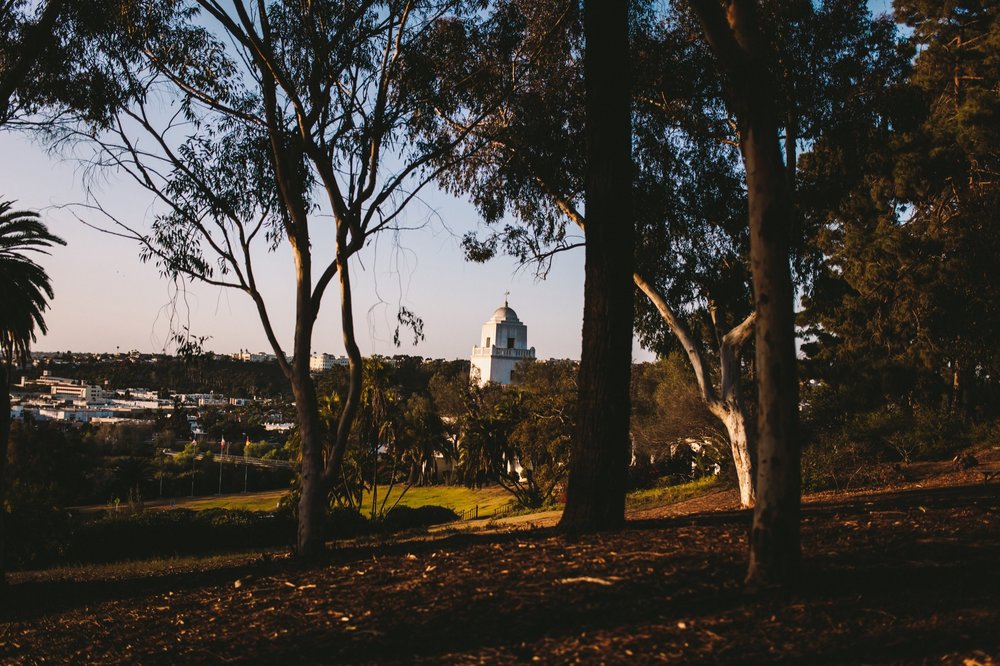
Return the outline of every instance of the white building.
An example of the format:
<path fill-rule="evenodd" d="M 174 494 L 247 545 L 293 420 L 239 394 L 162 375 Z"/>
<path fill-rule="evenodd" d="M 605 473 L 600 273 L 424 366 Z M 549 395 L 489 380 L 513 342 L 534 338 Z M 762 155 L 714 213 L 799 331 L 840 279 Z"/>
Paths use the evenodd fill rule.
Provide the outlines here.
<path fill-rule="evenodd" d="M 105 404 L 110 396 L 105 390 L 98 386 L 73 383 L 59 383 L 50 385 L 50 394 L 54 399 L 71 400 L 82 405 L 95 404 Z"/>
<path fill-rule="evenodd" d="M 64 421 L 83 422 L 81 423 L 89 422 L 95 418 L 105 418 L 114 417 L 115 413 L 111 410 L 88 408 L 84 407 L 80 408 L 64 408 L 57 407 L 53 408 L 42 408 L 38 410 L 38 415 L 44 419 Z"/>
<path fill-rule="evenodd" d="M 310 358 L 310 372 L 315 373 L 325 372 L 335 366 L 349 366 L 349 359 L 345 356 L 336 356 L 324 353 L 318 354 L 313 353 Z"/>
<path fill-rule="evenodd" d="M 229 397 L 211 392 L 207 394 L 200 393 L 176 394 L 176 397 L 182 404 L 200 407 L 210 407 L 208 406 L 219 407 L 229 405 Z"/>
<path fill-rule="evenodd" d="M 234 359 L 248 362 L 261 363 L 276 361 L 277 357 L 273 353 L 261 352 L 253 353 L 248 350 L 241 350 L 238 353 L 233 355 Z"/>
<path fill-rule="evenodd" d="M 527 329 L 525 324 L 521 323 L 514 310 L 509 307 L 505 298 L 505 304 L 494 312 L 492 316 L 482 327 L 480 345 L 473 348 L 471 359 L 471 377 L 481 385 L 491 382 L 502 384 L 511 384 L 511 371 L 521 359 L 535 359 L 535 349 L 527 347 Z"/>

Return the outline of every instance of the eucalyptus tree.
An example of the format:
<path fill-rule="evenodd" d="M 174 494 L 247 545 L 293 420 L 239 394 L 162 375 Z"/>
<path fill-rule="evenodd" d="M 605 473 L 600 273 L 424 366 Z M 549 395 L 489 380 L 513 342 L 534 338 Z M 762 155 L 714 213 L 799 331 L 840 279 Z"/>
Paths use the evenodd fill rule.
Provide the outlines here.
<path fill-rule="evenodd" d="M 9 2 L 0 7 L 0 50 L 3 55 L 3 65 L 0 71 L 0 121 L 7 121 L 13 114 L 11 108 L 13 99 L 15 108 L 18 106 L 15 93 L 33 78 L 32 71 L 49 42 L 62 7 L 62 0 L 50 0 L 42 4 L 36 16 L 31 16 L 22 3 L 18 4 Z"/>
<path fill-rule="evenodd" d="M 301 451 L 298 553 L 311 557 L 323 549 L 322 527 L 328 492 L 338 475 L 362 395 L 362 361 L 356 338 L 352 293 L 352 261 L 378 232 L 398 229 L 406 208 L 441 167 L 432 161 L 468 136 L 464 131 L 435 143 L 415 140 L 413 128 L 443 121 L 434 114 L 433 90 L 416 85 L 426 54 L 420 50 L 428 35 L 462 18 L 466 6 L 458 0 L 319 1 L 315 2 L 176 0 L 167 3 L 146 2 L 130 30 L 145 39 L 142 64 L 131 72 L 131 79 L 145 94 L 118 115 L 112 132 L 98 136 L 97 164 L 126 173 L 155 196 L 157 211 L 149 231 L 114 217 L 115 230 L 141 243 L 143 260 L 156 262 L 166 276 L 187 278 L 245 293 L 254 303 L 263 328 L 295 398 Z M 309 364 L 314 326 L 329 287 L 339 286 L 341 331 L 349 362 L 349 382 L 333 427 L 324 429 Z M 260 285 L 260 263 L 282 245 L 293 257 L 295 285 L 285 298 L 295 304 L 294 334 L 290 348 L 278 339 L 273 310 Z M 420 323 L 413 313 L 401 307 L 398 321 L 420 335 Z"/>
<path fill-rule="evenodd" d="M 776 99 L 778 77 L 765 35 L 769 24 L 762 18 L 755 0 L 690 0 L 704 30 L 704 37 L 718 60 L 726 85 L 726 102 L 735 120 L 748 191 L 751 270 L 756 314 L 756 370 L 758 400 L 757 497 L 750 539 L 750 559 L 746 583 L 753 588 L 787 584 L 796 578 L 800 564 L 799 518 L 801 485 L 798 421 L 798 385 L 795 347 L 794 296 L 790 264 L 790 247 L 793 213 L 792 192 L 779 141 L 780 121 Z"/>
<path fill-rule="evenodd" d="M 634 135 L 639 171 L 636 193 L 640 235 L 637 245 L 639 263 L 633 281 L 644 296 L 639 307 L 636 327 L 642 343 L 663 357 L 679 347 L 689 362 L 701 400 L 726 431 L 743 507 L 753 506 L 755 498 L 752 470 L 755 438 L 753 426 L 742 386 L 746 375 L 742 354 L 753 333 L 756 316 L 750 292 L 746 194 L 732 122 L 723 102 L 721 85 L 706 47 L 694 37 L 695 25 L 689 13 L 679 10 L 651 16 L 636 38 L 636 69 L 641 78 L 635 96 L 636 125 Z"/>
<path fill-rule="evenodd" d="M 617 528 L 624 524 L 626 479 L 629 452 L 630 381 L 634 310 L 632 284 L 635 225 L 632 195 L 633 174 L 631 111 L 631 78 L 629 49 L 630 3 L 626 0 L 583 0 L 583 21 L 585 45 L 583 61 L 585 163 L 583 192 L 587 214 L 582 347 L 578 378 L 578 415 L 569 466 L 566 504 L 559 527 L 570 532 Z"/>
<path fill-rule="evenodd" d="M 711 71 L 708 51 L 693 38 L 690 18 L 671 11 L 672 20 L 657 23 L 653 14 L 640 15 L 634 35 L 634 125 L 636 225 L 636 265 L 632 280 L 645 296 L 637 311 L 637 329 L 644 344 L 662 354 L 678 344 L 686 351 L 704 401 L 728 431 L 743 504 L 753 504 L 750 458 L 752 434 L 741 392 L 741 350 L 753 331 L 746 252 L 745 198 L 732 129 L 721 100 L 721 87 Z M 519 71 L 516 91 L 476 129 L 490 143 L 466 154 L 441 176 L 446 188 L 470 197 L 492 230 L 484 236 L 469 234 L 464 242 L 468 258 L 483 262 L 502 250 L 526 262 L 537 261 L 539 274 L 545 275 L 555 254 L 581 246 L 586 225 L 583 168 L 584 122 L 581 18 L 570 3 L 552 2 L 519 8 L 519 20 L 496 24 L 490 39 L 481 39 L 473 56 L 491 64 L 492 83 L 474 91 L 481 106 L 488 106 L 496 91 L 514 87 L 506 65 L 522 50 L 532 49 L 535 67 Z"/>
<path fill-rule="evenodd" d="M 725 81 L 689 3 L 674 3 L 638 14 L 633 32 L 635 190 L 637 235 L 634 282 L 645 297 L 638 301 L 636 327 L 643 345 L 662 354 L 678 347 L 686 354 L 704 402 L 727 431 L 744 507 L 755 503 L 751 460 L 755 447 L 755 425 L 742 391 L 748 369 L 741 356 L 752 337 L 757 316 L 751 291 L 747 192 L 735 116 L 726 103 Z M 537 264 L 543 276 L 556 254 L 582 245 L 586 217 L 583 202 L 583 95 L 580 60 L 582 49 L 579 19 L 564 2 L 532 3 L 519 22 L 501 23 L 495 29 L 513 31 L 507 41 L 492 37 L 497 44 L 522 43 L 543 54 L 536 68 L 520 72 L 518 93 L 477 128 L 491 143 L 461 161 L 442 178 L 449 190 L 469 196 L 491 229 L 484 235 L 470 235 L 464 240 L 468 258 L 483 261 L 502 251 Z M 779 111 L 779 135 L 788 185 L 795 186 L 798 158 L 821 136 L 843 132 L 845 121 L 857 115 L 859 100 L 869 100 L 875 83 L 897 76 L 898 59 L 891 20 L 873 19 L 862 0 L 822 3 L 782 0 L 764 5 L 770 28 L 766 36 L 780 73 L 773 92 Z M 507 52 L 483 38 L 473 55 L 496 65 L 493 84 L 479 91 L 485 101 L 505 84 Z M 800 206 L 794 217 L 796 232 L 813 234 L 824 222 Z M 796 241 L 796 264 L 802 276 L 812 269 L 818 256 Z"/>
<path fill-rule="evenodd" d="M 635 125 L 636 266 L 632 279 L 646 297 L 638 308 L 637 329 L 644 344 L 662 353 L 679 343 L 687 353 L 706 404 L 727 427 L 744 505 L 754 502 L 749 460 L 752 436 L 742 398 L 740 351 L 753 330 L 745 252 L 745 202 L 730 125 L 721 105 L 719 83 L 706 74 L 708 55 L 685 31 L 672 27 L 653 31 L 635 30 Z M 468 258 L 483 262 L 502 250 L 537 266 L 543 276 L 557 253 L 582 245 L 586 220 L 584 201 L 584 91 L 581 58 L 583 51 L 581 18 L 571 3 L 532 3 L 529 8 L 512 1 L 518 19 L 497 23 L 472 53 L 490 73 L 490 83 L 467 92 L 466 104 L 488 107 L 501 89 L 514 91 L 475 131 L 489 143 L 467 152 L 440 179 L 453 193 L 468 195 L 493 230 L 484 237 L 468 234 L 464 242 Z M 533 67 L 519 69 L 515 85 L 507 65 L 528 49 L 534 54 Z M 647 15 L 635 22 L 649 28 Z M 677 69 L 680 62 L 689 63 L 689 69 Z M 715 373 L 709 363 L 719 358 Z M 632 199 L 623 195 L 615 205 Z"/>
<path fill-rule="evenodd" d="M 135 47 L 127 31 L 120 29 L 136 9 L 130 0 L 46 0 L 39 2 L 24 0 L 9 0 L 0 4 L 0 127 L 27 129 L 48 129 L 69 117 L 99 126 L 109 120 L 115 108 L 136 92 L 125 74 L 120 60 L 105 57 L 109 45 L 114 44 L 119 55 L 131 61 L 136 54 Z"/>
<path fill-rule="evenodd" d="M 43 267 L 34 261 L 30 253 L 47 254 L 52 245 L 65 245 L 64 241 L 51 233 L 34 212 L 14 209 L 12 202 L 0 202 L 0 499 L 5 496 L 7 487 L 5 481 L 11 413 L 10 386 L 15 365 L 28 361 L 31 344 L 39 331 L 44 334 L 47 330 L 44 314 L 54 295 L 49 278 Z M 0 583 L 5 573 L 3 556 L 5 544 L 4 518 L 6 510 L 0 506 Z"/>

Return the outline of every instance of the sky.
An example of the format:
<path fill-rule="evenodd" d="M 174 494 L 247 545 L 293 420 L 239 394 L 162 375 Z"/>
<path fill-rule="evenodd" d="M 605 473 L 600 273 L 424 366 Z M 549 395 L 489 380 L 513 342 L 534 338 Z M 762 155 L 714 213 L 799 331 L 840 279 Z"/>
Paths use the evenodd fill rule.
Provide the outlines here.
<path fill-rule="evenodd" d="M 161 277 L 155 265 L 141 263 L 136 243 L 97 231 L 83 222 L 107 226 L 98 214 L 76 204 L 88 202 L 82 170 L 74 159 L 49 154 L 44 147 L 12 132 L 1 132 L 0 143 L 0 200 L 16 200 L 16 207 L 37 210 L 46 224 L 68 244 L 38 259 L 52 278 L 55 296 L 46 317 L 49 330 L 32 347 L 37 351 L 124 352 L 135 349 L 149 354 L 168 350 L 171 333 L 186 325 L 196 336 L 209 336 L 204 348 L 219 353 L 271 350 L 250 299 L 240 292 L 199 284 L 185 284 L 178 299 L 176 285 Z M 407 224 L 418 228 L 401 232 L 397 241 L 386 235 L 364 249 L 354 264 L 355 316 L 359 344 L 364 355 L 400 353 L 447 359 L 468 357 L 484 323 L 509 293 L 509 303 L 528 328 L 528 338 L 539 358 L 580 358 L 583 295 L 583 252 L 561 253 L 545 281 L 505 256 L 482 265 L 465 261 L 460 246 L 461 235 L 479 225 L 479 216 L 469 204 L 435 190 L 427 190 L 422 202 L 408 212 Z M 280 251 L 265 258 L 263 282 L 280 341 L 290 354 L 293 322 L 293 269 L 290 252 Z M 151 196 L 109 173 L 93 187 L 97 198 L 122 218 L 144 228 L 152 219 Z M 313 351 L 340 355 L 345 352 L 340 331 L 338 290 L 328 291 L 313 340 Z M 401 303 L 423 319 L 425 340 L 414 346 L 412 336 L 403 336 L 398 349 L 392 341 L 397 304 Z M 653 360 L 636 342 L 633 355 L 636 360 Z"/>
<path fill-rule="evenodd" d="M 81 169 L 73 159 L 48 153 L 44 147 L 10 131 L 0 131 L 0 200 L 15 200 L 18 208 L 37 210 L 46 224 L 68 244 L 39 259 L 51 277 L 56 295 L 46 316 L 49 331 L 33 345 L 36 351 L 123 352 L 135 349 L 145 353 L 169 352 L 172 333 L 186 327 L 196 336 L 206 336 L 205 349 L 216 352 L 271 351 L 256 312 L 245 293 L 199 284 L 176 285 L 161 277 L 155 265 L 141 263 L 136 243 L 97 231 L 84 223 L 103 225 L 102 217 L 78 204 L 89 202 Z M 539 358 L 580 358 L 583 295 L 583 252 L 578 250 L 557 255 L 546 279 L 538 280 L 531 268 L 519 268 L 514 260 L 504 256 L 482 265 L 465 261 L 459 244 L 462 234 L 479 226 L 479 216 L 468 203 L 429 188 L 418 205 L 409 207 L 406 226 L 417 227 L 394 238 L 384 235 L 363 250 L 354 263 L 355 313 L 358 341 L 364 355 L 405 353 L 432 358 L 467 358 L 479 339 L 480 327 L 509 294 L 509 303 L 528 328 L 528 338 Z M 281 345 L 290 353 L 293 321 L 293 267 L 289 251 L 279 251 L 262 262 L 264 290 Z M 102 204 L 141 229 L 152 220 L 151 196 L 108 172 L 91 188 Z M 338 291 L 328 291 L 313 339 L 313 351 L 340 355 L 345 352 L 340 332 Z M 424 321 L 424 340 L 415 345 L 405 335 L 399 348 L 392 343 L 396 309 L 401 303 Z M 869 0 L 874 13 L 891 12 L 890 0 Z M 654 359 L 634 341 L 633 356 L 638 362 Z"/>

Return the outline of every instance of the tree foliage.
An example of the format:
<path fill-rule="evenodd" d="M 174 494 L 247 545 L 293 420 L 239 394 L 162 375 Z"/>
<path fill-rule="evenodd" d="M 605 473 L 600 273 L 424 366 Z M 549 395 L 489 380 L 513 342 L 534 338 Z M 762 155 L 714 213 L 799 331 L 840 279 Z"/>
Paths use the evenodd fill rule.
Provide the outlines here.
<path fill-rule="evenodd" d="M 420 85 L 419 64 L 426 35 L 475 11 L 462 1 L 389 1 L 377 3 L 220 3 L 213 0 L 147 3 L 129 27 L 143 42 L 143 60 L 130 72 L 143 94 L 118 116 L 111 132 L 97 137 L 97 163 L 120 170 L 150 191 L 160 205 L 149 231 L 112 217 L 121 232 L 138 240 L 144 260 L 156 262 L 167 277 L 192 279 L 245 292 L 255 304 L 261 324 L 296 398 L 301 446 L 300 553 L 312 556 L 322 548 L 321 517 L 328 487 L 337 480 L 361 400 L 363 364 L 356 340 L 351 272 L 358 253 L 379 232 L 399 229 L 404 210 L 436 173 L 433 161 L 469 136 L 466 130 L 435 143 L 419 139 L 418 130 L 445 121 L 434 110 L 434 91 Z M 340 289 L 340 319 L 351 377 L 334 427 L 324 429 L 308 369 L 313 329 L 328 287 L 336 281 Z M 272 309 L 258 285 L 257 268 L 264 254 L 287 246 L 295 261 L 295 318 L 292 345 L 278 339 Z M 398 325 L 412 328 L 417 339 L 422 335 L 420 319 L 401 306 Z"/>
<path fill-rule="evenodd" d="M 882 89 L 857 115 L 860 120 L 843 124 L 838 145 L 819 144 L 816 159 L 803 166 L 823 226 L 816 243 L 826 258 L 806 303 L 814 339 L 808 347 L 812 376 L 823 383 L 824 398 L 849 410 L 865 412 L 872 409 L 943 410 L 968 416 L 983 415 L 995 386 L 996 341 L 1000 326 L 997 307 L 997 283 L 991 265 L 997 249 L 992 212 L 997 205 L 998 135 L 996 129 L 1000 72 L 994 46 L 1000 34 L 997 10 L 989 4 L 903 2 L 897 8 L 897 17 L 913 29 L 903 54 L 917 53 L 912 63 L 896 64 Z"/>
<path fill-rule="evenodd" d="M 82 0 L 45 0 L 41 2 L 12 0 L 0 6 L 0 126 L 14 126 L 22 128 L 46 128 L 65 120 L 80 120 L 91 126 L 107 126 L 120 106 L 139 93 L 123 64 L 138 57 L 138 45 L 129 31 L 121 29 L 142 10 L 140 4 L 125 0 L 105 0 L 101 2 Z M 119 57 L 112 57 L 109 52 L 112 47 Z"/>
<path fill-rule="evenodd" d="M 44 315 L 54 294 L 49 277 L 43 267 L 34 260 L 33 254 L 46 254 L 53 245 L 65 245 L 63 240 L 51 233 L 34 212 L 15 210 L 11 202 L 0 202 L 0 499 L 7 491 L 8 474 L 7 465 L 11 410 L 10 389 L 16 364 L 27 362 L 31 345 L 36 339 L 37 332 L 47 331 Z M 6 510 L 6 503 L 0 507 L 0 585 L 3 581 L 4 571 L 3 556 L 6 540 L 3 526 Z"/>

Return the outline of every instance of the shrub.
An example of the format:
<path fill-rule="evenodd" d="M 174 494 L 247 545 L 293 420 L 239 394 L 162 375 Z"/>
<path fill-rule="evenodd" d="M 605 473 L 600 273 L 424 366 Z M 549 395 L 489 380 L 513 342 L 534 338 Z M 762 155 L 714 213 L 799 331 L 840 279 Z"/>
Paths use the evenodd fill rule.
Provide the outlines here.
<path fill-rule="evenodd" d="M 79 523 L 69 536 L 65 554 L 67 560 L 85 562 L 100 562 L 151 557 L 162 557 L 205 554 L 223 551 L 291 545 L 294 541 L 295 525 L 287 516 L 257 512 L 214 509 L 199 512 L 185 509 L 135 513 L 110 514 L 96 520 Z"/>
<path fill-rule="evenodd" d="M 393 532 L 408 529 L 424 527 L 456 521 L 460 518 L 455 511 L 445 507 L 433 505 L 429 505 L 415 508 L 403 506 L 397 506 L 390 510 L 381 521 L 382 528 L 386 531 Z"/>
<path fill-rule="evenodd" d="M 896 433 L 888 438 L 894 449 L 900 450 L 901 441 L 908 440 L 910 448 L 909 455 L 903 458 L 904 462 L 912 460 L 936 460 L 949 459 L 970 443 L 968 429 L 963 421 L 953 416 L 926 410 L 915 410 L 908 431 Z"/>
<path fill-rule="evenodd" d="M 328 509 L 327 514 L 327 535 L 331 538 L 345 538 L 363 535 L 371 532 L 371 525 L 368 519 L 355 509 L 345 506 L 335 506 Z"/>
<path fill-rule="evenodd" d="M 802 460 L 802 488 L 807 491 L 838 490 L 883 485 L 889 481 L 891 467 L 880 460 L 880 456 L 869 447 L 856 442 L 845 442 L 835 439 L 814 442 L 803 451 Z"/>
<path fill-rule="evenodd" d="M 9 501 L 5 510 L 5 564 L 8 568 L 17 569 L 43 566 L 62 557 L 66 548 L 65 535 L 69 533 L 71 528 L 71 518 L 66 511 L 40 503 L 21 504 L 13 507 Z"/>

